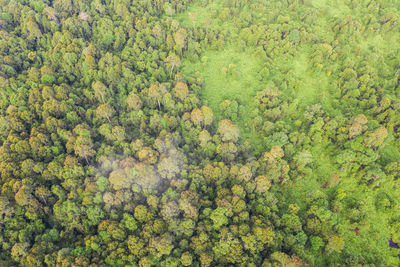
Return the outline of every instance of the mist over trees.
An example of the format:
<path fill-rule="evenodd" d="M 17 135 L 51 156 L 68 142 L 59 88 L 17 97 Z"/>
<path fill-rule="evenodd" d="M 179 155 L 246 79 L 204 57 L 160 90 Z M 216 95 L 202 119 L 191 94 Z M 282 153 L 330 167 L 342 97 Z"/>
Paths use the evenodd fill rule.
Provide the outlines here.
<path fill-rule="evenodd" d="M 138 0 L 0 0 L 0 266 L 357 266 L 397 266 L 399 251 L 393 243 L 400 244 L 400 37 L 399 2 L 387 0 L 344 0 L 328 1 L 306 0 L 270 1 L 218 0 Z"/>

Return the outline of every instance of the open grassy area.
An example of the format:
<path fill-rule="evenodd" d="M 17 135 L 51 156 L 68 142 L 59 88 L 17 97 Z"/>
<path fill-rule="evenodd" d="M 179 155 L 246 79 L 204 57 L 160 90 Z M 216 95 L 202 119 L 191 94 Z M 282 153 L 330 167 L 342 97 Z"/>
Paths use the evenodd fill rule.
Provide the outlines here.
<path fill-rule="evenodd" d="M 327 75 L 323 71 L 319 71 L 312 68 L 309 63 L 309 55 L 306 53 L 300 53 L 298 57 L 294 59 L 293 66 L 294 75 L 300 84 L 299 85 L 299 89 L 295 92 L 294 98 L 299 100 L 299 102 L 306 105 L 313 104 L 316 102 L 320 102 L 322 104 L 327 104 L 330 100 L 329 93 L 327 90 L 329 85 L 329 81 Z"/>
<path fill-rule="evenodd" d="M 229 99 L 238 101 L 241 105 L 245 107 L 246 111 L 251 111 L 252 99 L 256 91 L 261 89 L 262 84 L 256 80 L 256 75 L 261 62 L 249 52 L 241 52 L 233 47 L 230 47 L 220 51 L 215 51 L 211 50 L 204 53 L 202 61 L 192 64 L 188 62 L 184 62 L 182 70 L 184 74 L 190 75 L 199 70 L 204 81 L 204 87 L 202 93 L 203 98 L 214 111 L 218 119 L 220 119 L 220 112 L 219 108 L 222 101 Z"/>
<path fill-rule="evenodd" d="M 256 107 L 255 107 L 253 99 L 257 91 L 263 89 L 264 84 L 257 80 L 256 76 L 262 64 L 259 58 L 255 57 L 250 48 L 246 51 L 239 51 L 234 45 L 219 51 L 211 50 L 205 52 L 202 57 L 201 61 L 194 63 L 184 61 L 182 71 L 186 75 L 192 75 L 196 72 L 200 72 L 204 83 L 201 95 L 203 102 L 210 106 L 213 110 L 217 120 L 223 119 L 220 107 L 222 102 L 227 99 L 237 101 L 239 105 L 237 118 L 234 122 L 239 126 L 241 137 L 256 145 L 261 140 L 257 140 L 256 133 L 252 132 L 249 125 L 250 119 L 250 115 Z"/>

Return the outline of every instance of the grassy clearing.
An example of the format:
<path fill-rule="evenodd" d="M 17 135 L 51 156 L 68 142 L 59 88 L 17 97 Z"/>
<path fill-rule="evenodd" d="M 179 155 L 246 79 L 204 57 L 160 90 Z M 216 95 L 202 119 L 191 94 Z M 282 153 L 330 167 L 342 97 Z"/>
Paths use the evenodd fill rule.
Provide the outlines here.
<path fill-rule="evenodd" d="M 328 104 L 330 100 L 329 96 L 329 92 L 327 92 L 329 81 L 327 75 L 322 71 L 317 71 L 312 69 L 309 65 L 308 59 L 309 55 L 306 53 L 300 53 L 298 57 L 294 60 L 293 67 L 294 75 L 298 81 L 300 85 L 298 90 L 293 94 L 295 94 L 294 98 L 299 100 L 299 102 L 308 105 L 312 104 L 316 102 L 321 102 L 321 104 Z"/>
<path fill-rule="evenodd" d="M 234 122 L 239 126 L 242 138 L 246 139 L 255 145 L 260 142 L 257 137 L 256 133 L 251 131 L 249 123 L 249 114 L 256 108 L 253 99 L 257 91 L 263 89 L 263 84 L 255 78 L 262 63 L 258 58 L 254 56 L 252 50 L 244 51 L 240 51 L 236 48 L 232 46 L 220 51 L 211 50 L 204 52 L 201 62 L 192 63 L 188 62 L 184 62 L 182 69 L 183 74 L 191 76 L 196 72 L 201 73 L 204 84 L 201 96 L 204 102 L 211 107 L 214 112 L 217 121 L 223 118 L 220 107 L 221 103 L 226 99 L 235 100 L 239 103 L 239 110 L 237 118 Z"/>
<path fill-rule="evenodd" d="M 197 71 L 201 73 L 204 83 L 204 88 L 202 94 L 203 98 L 214 111 L 218 119 L 221 115 L 219 109 L 221 102 L 226 99 L 237 100 L 247 111 L 251 111 L 252 100 L 257 90 L 260 90 L 262 85 L 257 81 L 256 76 L 260 64 L 259 60 L 248 52 L 240 52 L 232 46 L 221 51 L 209 51 L 205 52 L 202 58 L 202 62 L 198 62 L 193 64 L 189 63 L 183 64 L 182 70 L 184 74 L 190 75 Z"/>

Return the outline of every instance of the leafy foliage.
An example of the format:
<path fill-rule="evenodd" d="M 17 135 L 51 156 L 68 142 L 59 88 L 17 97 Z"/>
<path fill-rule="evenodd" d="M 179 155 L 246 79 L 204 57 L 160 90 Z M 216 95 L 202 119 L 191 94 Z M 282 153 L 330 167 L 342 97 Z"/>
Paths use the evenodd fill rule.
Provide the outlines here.
<path fill-rule="evenodd" d="M 398 266 L 397 249 L 388 247 L 388 240 L 400 244 L 399 180 L 400 176 L 400 61 L 400 35 L 399 4 L 395 1 L 324 0 L 252 1 L 235 0 L 175 1 L 168 0 L 146 1 L 0 0 L 0 266 L 336 266 Z"/>

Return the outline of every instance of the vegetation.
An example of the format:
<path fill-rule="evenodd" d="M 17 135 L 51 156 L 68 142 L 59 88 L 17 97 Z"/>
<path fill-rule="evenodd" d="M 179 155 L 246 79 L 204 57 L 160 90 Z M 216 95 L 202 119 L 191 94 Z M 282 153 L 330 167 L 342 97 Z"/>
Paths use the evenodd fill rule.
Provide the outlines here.
<path fill-rule="evenodd" d="M 388 0 L 290 0 L 286 1 L 200 0 L 171 1 L 85 0 L 0 0 L 0 266 L 365 266 L 397 266 L 400 240 L 400 18 L 400 2 Z"/>

